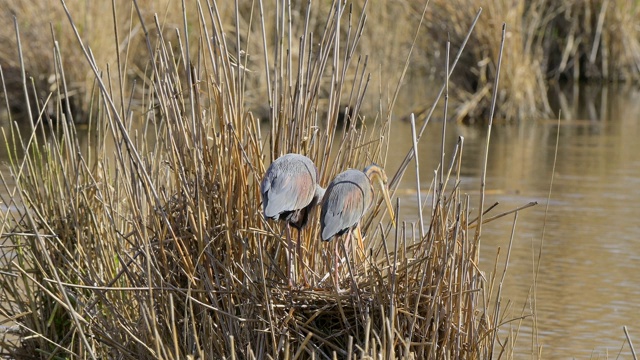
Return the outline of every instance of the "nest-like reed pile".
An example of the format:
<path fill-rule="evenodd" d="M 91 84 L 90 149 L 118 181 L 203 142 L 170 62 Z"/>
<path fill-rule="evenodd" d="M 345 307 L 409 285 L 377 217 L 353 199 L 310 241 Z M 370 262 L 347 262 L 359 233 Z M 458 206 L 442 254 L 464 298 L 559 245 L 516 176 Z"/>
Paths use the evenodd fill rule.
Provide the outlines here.
<path fill-rule="evenodd" d="M 392 130 L 387 108 L 375 122 L 365 122 L 358 112 L 368 83 L 367 61 L 355 51 L 366 19 L 335 2 L 322 34 L 290 33 L 287 26 L 288 8 L 278 11 L 277 43 L 262 39 L 265 52 L 277 52 L 275 63 L 264 65 L 274 71 L 263 74 L 251 73 L 243 62 L 240 21 L 235 29 L 224 29 L 216 3 L 196 3 L 195 16 L 185 20 L 177 38 L 164 38 L 159 19 L 150 24 L 138 13 L 137 18 L 148 37 L 149 81 L 142 85 L 148 95 L 142 104 L 125 101 L 126 77 L 113 83 L 102 79 L 104 69 L 92 59 L 88 46 L 77 38 L 96 84 L 88 134 L 82 137 L 70 121 L 52 122 L 33 114 L 34 129 L 24 138 L 16 127 L 5 135 L 11 157 L 11 181 L 5 174 L 1 229 L 3 244 L 0 312 L 15 336 L 2 339 L 3 352 L 15 358 L 321 358 L 492 358 L 500 319 L 499 297 L 491 294 L 495 277 L 485 278 L 478 267 L 481 220 L 474 220 L 468 197 L 457 187 L 463 142 L 441 168 L 439 181 L 434 181 L 432 202 L 424 214 L 424 226 L 403 225 L 396 229 L 378 216 L 378 205 L 362 223 L 368 249 L 364 255 L 344 249 L 340 276 L 343 292 L 338 293 L 331 284 L 331 248 L 320 242 L 315 217 L 303 234 L 303 257 L 313 287 L 288 289 L 286 244 L 281 225 L 265 221 L 261 214 L 260 180 L 272 158 L 287 152 L 301 152 L 315 161 L 325 186 L 335 174 L 349 167 L 361 168 L 372 160 L 383 164 Z M 267 132 L 244 104 L 246 84 L 255 76 L 266 76 L 269 92 L 271 127 Z M 341 100 L 346 96 L 352 120 L 338 125 Z M 66 97 L 61 76 L 52 99 Z M 190 42 L 184 32 L 200 32 L 200 42 Z M 56 52 L 57 74 L 63 74 L 64 59 Z M 57 101 L 57 114 L 64 119 L 63 102 Z M 110 71 L 127 67 L 118 59 Z M 292 60 L 290 46 L 296 48 L 297 60 Z M 259 13 L 252 20 L 264 25 Z M 340 23 L 352 25 L 342 32 Z M 347 71 L 357 76 L 346 79 Z"/>

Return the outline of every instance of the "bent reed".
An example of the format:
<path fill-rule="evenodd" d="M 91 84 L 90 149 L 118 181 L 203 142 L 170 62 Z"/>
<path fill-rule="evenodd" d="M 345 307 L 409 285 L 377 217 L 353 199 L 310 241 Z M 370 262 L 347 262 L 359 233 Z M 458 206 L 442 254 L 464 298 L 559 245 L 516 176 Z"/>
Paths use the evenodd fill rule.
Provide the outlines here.
<path fill-rule="evenodd" d="M 366 5 L 360 13 L 336 0 L 319 34 L 309 31 L 310 10 L 306 9 L 304 32 L 291 32 L 290 8 L 278 8 L 276 40 L 246 38 L 245 26 L 266 27 L 260 1 L 249 19 L 240 19 L 236 0 L 235 28 L 225 28 L 216 1 L 195 1 L 193 9 L 180 8 L 184 21 L 173 34 L 165 34 L 160 16 L 148 23 L 134 0 L 133 21 L 145 36 L 148 65 L 141 102 L 128 97 L 134 85 L 126 80 L 124 57 L 106 66 L 95 62 L 89 44 L 76 38 L 94 82 L 88 127 L 84 134 L 72 122 L 47 120 L 45 111 L 32 114 L 33 127 L 24 135 L 16 125 L 4 132 L 11 163 L 9 173 L 2 173 L 2 241 L 0 313 L 13 336 L 1 339 L 2 353 L 15 358 L 90 358 L 173 359 L 196 358 L 265 359 L 272 358 L 487 359 L 499 354 L 509 357 L 512 340 L 499 342 L 498 331 L 503 322 L 496 262 L 490 277 L 479 270 L 480 230 L 483 221 L 459 186 L 463 139 L 433 179 L 431 205 L 425 207 L 423 232 L 413 223 L 402 222 L 394 229 L 380 210 L 380 198 L 361 223 L 366 245 L 365 256 L 342 247 L 341 287 L 350 291 L 337 293 L 331 284 L 332 246 L 321 242 L 316 212 L 302 235 L 302 255 L 312 287 L 292 289 L 288 287 L 285 226 L 263 220 L 259 183 L 271 160 L 287 152 L 301 153 L 314 160 L 324 186 L 336 174 L 349 167 L 360 168 L 373 161 L 384 164 L 392 129 L 391 108 L 384 108 L 372 123 L 359 114 L 370 79 L 366 56 L 358 55 L 358 43 L 366 25 Z M 253 77 L 263 77 L 268 87 L 271 121 L 268 129 L 246 108 L 245 97 Z M 56 91 L 36 106 L 53 104 L 58 119 L 65 119 L 65 60 L 55 42 L 52 55 L 56 66 Z M 247 42 L 260 41 L 264 54 L 248 54 L 265 61 L 266 73 L 254 73 L 247 65 Z M 349 122 L 337 123 L 341 106 L 348 105 Z M 407 164 L 397 170 L 392 190 L 396 189 Z M 23 85 L 31 100 L 34 90 L 25 75 Z M 123 28 L 114 27 L 113 40 L 123 37 Z M 74 13 L 67 12 L 69 23 L 76 31 Z M 184 34 L 200 34 L 196 42 Z"/>

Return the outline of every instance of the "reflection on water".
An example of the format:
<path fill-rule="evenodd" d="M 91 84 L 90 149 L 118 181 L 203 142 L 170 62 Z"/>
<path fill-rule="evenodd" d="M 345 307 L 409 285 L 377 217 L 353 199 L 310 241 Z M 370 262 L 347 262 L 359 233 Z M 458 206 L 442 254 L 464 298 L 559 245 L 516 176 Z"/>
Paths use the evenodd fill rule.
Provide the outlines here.
<path fill-rule="evenodd" d="M 538 256 L 551 177 L 557 135 L 560 130 L 558 157 L 552 193 L 546 218 L 546 229 L 536 293 L 537 307 L 537 335 L 544 359 L 604 357 L 616 357 L 622 347 L 622 355 L 631 356 L 622 327 L 628 326 L 632 339 L 640 340 L 640 272 L 636 270 L 640 262 L 640 227 L 637 220 L 640 216 L 640 93 L 636 91 L 602 91 L 598 89 L 583 89 L 580 94 L 563 95 L 561 107 L 571 120 L 562 120 L 560 127 L 555 120 L 530 122 L 517 126 L 498 126 L 493 129 L 488 162 L 486 204 L 501 203 L 491 214 L 497 214 L 537 200 L 539 205 L 520 213 L 503 295 L 503 303 L 512 302 L 507 315 L 511 319 L 530 312 L 534 271 L 534 258 Z M 482 129 L 464 127 L 450 124 L 445 147 L 451 152 L 459 135 L 465 136 L 462 186 L 477 207 L 486 131 Z M 502 248 L 501 258 L 503 262 L 514 216 L 508 216 L 483 226 L 482 255 L 481 266 L 487 273 L 491 271 L 498 247 Z M 429 124 L 420 146 L 421 179 L 423 189 L 427 189 L 439 160 L 441 123 Z M 401 220 L 417 222 L 415 199 L 415 173 L 411 164 L 401 186 L 407 191 L 399 192 L 404 208 L 400 215 Z M 391 148 L 399 151 L 389 155 L 388 168 L 392 174 L 410 147 L 410 124 L 397 124 Z M 529 319 L 523 322 L 516 346 L 518 357 L 531 354 L 533 322 Z M 501 338 L 509 335 L 507 331 L 502 331 Z M 519 323 L 513 322 L 514 331 Z"/>

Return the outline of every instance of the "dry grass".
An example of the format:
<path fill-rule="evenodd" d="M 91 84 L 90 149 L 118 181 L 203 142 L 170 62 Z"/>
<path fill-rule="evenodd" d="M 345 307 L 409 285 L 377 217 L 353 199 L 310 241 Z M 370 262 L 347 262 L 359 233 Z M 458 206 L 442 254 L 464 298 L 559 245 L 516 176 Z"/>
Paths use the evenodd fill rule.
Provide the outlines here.
<path fill-rule="evenodd" d="M 142 26 L 136 20 L 139 15 L 149 24 L 154 24 L 154 15 L 175 51 L 186 38 L 197 43 L 203 34 L 196 30 L 178 40 L 175 32 L 183 28 L 182 12 L 174 10 L 180 6 L 180 1 L 172 0 L 145 1 L 139 8 L 140 15 L 131 0 L 113 0 L 97 2 L 72 1 L 67 4 L 74 17 L 74 23 L 83 41 L 90 45 L 92 56 L 103 72 L 102 77 L 116 83 L 123 79 L 123 92 L 142 89 L 129 85 L 134 81 L 149 81 L 152 75 Z M 21 25 L 24 65 L 27 75 L 32 77 L 39 97 L 46 98 L 48 93 L 57 91 L 56 70 L 53 60 L 53 39 L 59 42 L 61 55 L 65 59 L 68 90 L 76 122 L 85 122 L 91 109 L 95 85 L 91 69 L 77 46 L 73 29 L 65 20 L 65 15 L 58 1 L 38 1 L 0 0 L 0 19 L 11 25 L 15 14 Z M 244 2 L 238 5 L 238 24 L 236 19 L 234 2 L 220 2 L 217 6 L 218 15 L 222 24 L 229 30 L 227 34 L 232 58 L 240 57 L 241 61 L 251 73 L 265 74 L 262 38 L 272 43 L 286 32 L 301 34 L 306 31 L 317 40 L 323 35 L 326 19 L 331 10 L 331 2 L 314 2 L 310 4 L 309 22 L 302 21 L 306 16 L 307 2 L 293 2 L 291 12 L 294 22 L 288 14 L 280 23 L 276 22 L 279 5 L 275 2 L 265 2 L 262 6 L 262 15 L 257 2 Z M 410 37 L 414 31 L 413 26 L 419 19 L 405 3 L 389 3 L 372 7 L 367 13 L 367 22 L 373 25 L 364 27 L 365 35 L 359 47 L 364 47 L 374 70 L 391 74 L 396 83 L 400 75 L 397 63 L 405 59 Z M 13 113 L 27 113 L 26 103 L 22 94 L 21 66 L 14 45 L 0 48 L 0 64 L 3 68 Z M 245 79 L 244 94 L 246 105 L 262 118 L 269 117 L 266 99 L 269 89 L 265 76 L 252 76 Z M 300 57 L 299 38 L 291 38 L 285 45 L 288 53 L 277 52 L 273 49 L 266 54 L 271 66 L 276 62 L 289 61 L 296 62 Z M 12 26 L 5 26 L 0 31 L 0 43 L 15 44 L 16 35 Z M 187 21 L 193 30 L 198 28 L 196 6 L 187 8 Z M 360 12 L 367 1 L 357 1 L 351 5 L 354 12 Z M 408 17 L 414 21 L 395 24 L 395 18 Z M 242 52 L 238 54 L 235 44 L 238 37 L 243 44 Z M 357 75 L 352 67 L 345 76 L 352 80 Z M 153 44 L 158 40 L 158 34 L 152 31 L 149 36 Z M 350 30 L 346 20 L 341 26 L 344 33 Z M 119 74 L 114 67 L 118 61 L 123 64 Z M 56 113 L 53 105 L 47 110 L 51 116 Z M 115 103 L 120 105 L 121 99 L 114 97 Z M 136 91 L 135 102 L 142 95 Z M 130 94 L 124 93 L 125 104 Z M 264 28 L 260 22 L 261 17 L 265 22 Z M 388 87 L 386 83 L 375 86 Z M 105 65 L 111 64 L 111 72 Z M 116 37 L 114 27 L 119 31 Z M 369 97 L 376 100 L 376 94 Z"/>
<path fill-rule="evenodd" d="M 499 40 L 494 34 L 500 31 L 500 27 L 503 22 L 507 24 L 506 49 L 496 115 L 496 120 L 501 122 L 522 119 L 536 119 L 550 112 L 546 99 L 546 79 L 541 67 L 541 55 L 538 48 L 533 48 L 527 43 L 532 32 L 538 31 L 540 26 L 538 17 L 528 17 L 524 2 L 486 1 L 456 0 L 454 1 L 434 1 L 433 10 L 428 13 L 428 38 L 437 50 L 433 53 L 431 63 L 444 63 L 444 43 L 434 41 L 445 33 L 450 36 L 453 50 L 456 51 L 463 40 L 478 8 L 482 7 L 483 21 L 479 22 L 470 39 L 468 49 L 460 58 L 461 70 L 454 73 L 451 80 L 453 99 L 457 102 L 453 115 L 456 121 L 488 123 L 493 87 L 492 82 L 496 75 L 496 65 Z"/>
<path fill-rule="evenodd" d="M 1 228 L 4 249 L 0 280 L 0 311 L 19 338 L 2 340 L 3 352 L 15 358 L 247 358 L 430 358 L 488 359 L 498 355 L 509 356 L 510 348 L 497 342 L 497 331 L 502 323 L 498 270 L 487 277 L 478 269 L 481 220 L 476 220 L 468 197 L 458 189 L 463 139 L 432 184 L 432 203 L 425 207 L 423 235 L 412 223 L 393 228 L 373 210 L 362 226 L 368 244 L 366 257 L 345 249 L 340 276 L 345 293 L 337 293 L 331 284 L 331 246 L 320 243 L 316 220 L 303 234 L 304 259 L 313 288 L 287 289 L 286 240 L 280 225 L 263 220 L 258 185 L 271 159 L 286 152 L 301 152 L 315 161 L 325 186 L 331 177 L 349 166 L 359 168 L 372 161 L 384 163 L 388 138 L 392 135 L 390 109 L 384 109 L 372 124 L 358 115 L 369 81 L 366 61 L 357 50 L 365 13 L 333 4 L 320 33 L 279 31 L 276 44 L 262 37 L 248 40 L 242 23 L 229 28 L 215 2 L 205 6 L 199 1 L 189 10 L 174 6 L 171 11 L 187 18 L 176 33 L 164 34 L 159 21 L 151 21 L 134 11 L 134 22 L 149 33 L 143 45 L 150 68 L 143 84 L 144 102 L 126 102 L 131 86 L 123 77 L 101 76 L 106 68 L 93 60 L 83 39 L 83 60 L 73 59 L 91 70 L 88 81 L 94 84 L 89 142 L 82 143 L 72 122 L 48 122 L 35 115 L 32 121 L 40 124 L 23 138 L 16 127 L 5 134 L 11 158 L 10 169 L 15 188 L 5 178 Z M 269 132 L 262 132 L 259 122 L 246 107 L 246 93 L 255 80 L 267 84 L 272 119 Z M 270 61 L 268 73 L 249 71 L 242 63 L 245 41 L 258 41 L 273 58 L 256 53 L 252 57 Z M 336 123 L 344 97 L 354 119 L 349 125 Z M 59 103 L 66 95 L 59 76 L 50 100 Z M 110 63 L 112 74 L 129 67 L 128 58 Z M 287 24 L 288 9 L 279 9 L 276 23 Z M 257 12 L 248 26 L 268 27 Z M 56 54 L 57 75 L 68 59 Z M 70 8 L 70 23 L 78 30 L 77 14 Z M 57 118 L 64 119 L 64 110 L 55 106 Z M 406 165 L 397 172 L 396 183 Z"/>
<path fill-rule="evenodd" d="M 426 15 L 425 29 L 420 31 L 409 70 L 413 75 L 441 79 L 443 75 L 445 36 L 450 36 L 454 52 L 459 47 L 478 8 L 483 7 L 483 20 L 474 32 L 468 49 L 460 60 L 464 70 L 453 73 L 451 96 L 455 103 L 454 118 L 460 121 L 486 123 L 491 99 L 491 79 L 495 77 L 495 62 L 498 45 L 495 35 L 504 21 L 508 24 L 507 49 L 496 121 L 506 121 L 552 117 L 547 98 L 548 79 L 567 80 L 639 81 L 640 77 L 640 39 L 636 25 L 640 19 L 640 8 L 636 3 L 623 0 L 566 0 L 561 2 L 546 0 L 519 2 L 464 0 L 433 0 Z M 132 0 L 113 0 L 98 2 L 69 2 L 70 10 L 76 15 L 74 20 L 83 40 L 91 45 L 93 56 L 104 72 L 102 76 L 116 82 L 123 78 L 126 85 L 134 80 L 148 81 L 151 75 L 142 26 L 135 20 L 139 14 L 148 23 L 154 24 L 153 15 L 157 14 L 163 35 L 168 36 L 175 51 L 181 45 L 174 32 L 182 27 L 182 13 L 173 10 L 181 4 L 175 0 L 158 0 L 145 2 L 138 15 Z M 71 27 L 60 21 L 65 16 L 57 1 L 2 0 L 0 18 L 6 24 L 12 23 L 12 15 L 17 15 L 22 23 L 25 69 L 34 81 L 40 98 L 56 89 L 52 37 L 58 41 L 67 66 L 68 92 L 71 100 L 71 111 L 77 115 L 74 120 L 85 122 L 92 105 L 94 85 L 90 68 L 79 50 Z M 291 20 L 306 18 L 306 2 L 292 3 L 291 14 L 277 23 L 279 8 L 276 2 L 264 3 L 261 11 L 256 2 L 244 2 L 238 6 L 238 26 L 236 31 L 234 2 L 221 2 L 217 7 L 221 23 L 227 28 L 231 56 L 239 58 L 251 72 L 265 73 L 262 39 L 275 40 L 285 32 L 313 34 L 315 40 L 323 34 L 325 21 L 331 10 L 331 2 L 312 2 L 309 21 Z M 359 48 L 365 49 L 371 70 L 395 83 L 403 77 L 402 66 L 423 11 L 423 4 L 405 1 L 382 1 L 369 8 Z M 3 68 L 13 110 L 25 112 L 26 103 L 21 95 L 22 81 L 18 59 L 12 46 L 0 49 L 0 64 Z M 264 100 L 270 92 L 266 77 L 246 77 L 244 91 L 245 103 L 260 118 L 270 117 L 269 106 Z M 266 54 L 270 65 L 290 59 L 294 63 L 304 55 L 299 53 L 298 38 L 292 38 L 281 47 L 286 53 L 271 51 Z M 387 82 L 379 81 L 363 105 L 369 114 L 375 113 L 379 93 L 392 93 Z M 0 29 L 0 41 L 4 44 L 15 43 L 15 32 L 10 25 Z M 197 10 L 191 5 L 187 11 L 187 19 L 193 29 L 197 28 Z M 105 68 L 105 64 L 114 64 L 118 61 L 125 65 L 118 74 Z M 203 34 L 195 30 L 182 38 L 197 42 Z M 347 5 L 359 13 L 367 2 L 360 0 Z M 344 76 L 352 81 L 358 76 L 353 67 Z M 430 104 L 421 102 L 413 111 L 420 113 Z M 240 54 L 234 46 L 238 39 L 244 44 Z M 344 22 L 340 31 L 357 31 Z M 118 24 L 118 36 L 113 36 L 114 24 Z M 259 20 L 265 18 L 264 35 Z M 159 40 L 157 34 L 151 33 L 152 42 Z M 112 15 L 112 3 L 118 11 Z M 52 115 L 56 111 L 50 106 L 48 110 Z M 119 90 L 132 90 L 131 85 Z M 403 111 L 400 115 L 407 115 L 412 111 Z M 345 95 L 339 100 L 348 101 Z"/>
<path fill-rule="evenodd" d="M 457 105 L 453 115 L 458 121 L 487 123 L 488 118 L 498 43 L 494 35 L 504 21 L 508 26 L 504 67 L 496 117 L 497 121 L 507 121 L 553 117 L 547 98 L 547 84 L 549 80 L 562 81 L 628 81 L 637 83 L 640 78 L 640 38 L 636 24 L 640 19 L 640 6 L 635 2 L 620 0 L 573 0 L 559 1 L 539 0 L 524 2 L 459 0 L 453 1 L 434 0 L 426 22 L 429 34 L 422 46 L 430 49 L 428 66 L 441 72 L 442 66 L 433 66 L 444 63 L 444 47 L 443 34 L 449 34 L 454 51 L 461 44 L 478 7 L 483 7 L 484 21 L 480 22 L 472 35 L 469 48 L 461 58 L 462 70 L 452 77 L 452 93 Z"/>
<path fill-rule="evenodd" d="M 549 76 L 560 79 L 616 81 L 631 81 L 637 83 L 640 79 L 640 35 L 637 26 L 640 16 L 640 7 L 638 3 L 620 0 L 592 0 L 584 1 L 572 0 L 559 3 L 540 0 L 534 3 L 530 12 L 543 13 L 540 29 L 532 37 L 532 46 L 540 48 L 544 54 L 543 69 Z"/>
<path fill-rule="evenodd" d="M 26 1 L 1 0 L 0 20 L 7 24 L 0 32 L 0 43 L 7 45 L 16 43 L 16 36 L 13 25 L 13 16 L 17 17 L 21 27 L 20 37 L 23 48 L 22 54 L 25 70 L 38 90 L 37 96 L 32 95 L 31 104 L 40 97 L 46 98 L 47 94 L 64 89 L 57 89 L 56 68 L 53 61 L 54 49 L 54 39 L 60 44 L 59 48 L 66 65 L 67 94 L 70 98 L 73 112 L 78 115 L 76 121 L 85 122 L 84 118 L 91 104 L 91 93 L 94 83 L 90 68 L 76 45 L 75 35 L 65 19 L 64 12 L 58 1 Z M 76 14 L 76 25 L 82 39 L 91 45 L 93 56 L 102 68 L 106 64 L 115 64 L 118 56 L 122 57 L 122 62 L 129 66 L 121 68 L 125 80 L 144 77 L 146 62 L 144 50 L 144 39 L 140 34 L 141 29 L 139 24 L 127 20 L 132 16 L 133 2 L 116 0 L 118 13 L 114 15 L 118 24 L 131 24 L 130 28 L 120 28 L 118 39 L 113 36 L 114 18 L 112 14 L 111 1 L 89 2 L 69 1 L 70 10 Z M 22 90 L 21 65 L 15 46 L 4 46 L 0 54 L 0 61 L 5 77 L 5 84 L 8 90 L 6 94 L 14 112 L 27 113 L 26 104 Z M 168 3 L 172 2 L 168 0 L 150 1 L 144 10 L 145 20 L 150 21 L 154 13 L 165 14 Z M 55 110 L 52 104 L 47 112 L 54 114 Z M 144 62 L 136 61 L 144 58 Z"/>

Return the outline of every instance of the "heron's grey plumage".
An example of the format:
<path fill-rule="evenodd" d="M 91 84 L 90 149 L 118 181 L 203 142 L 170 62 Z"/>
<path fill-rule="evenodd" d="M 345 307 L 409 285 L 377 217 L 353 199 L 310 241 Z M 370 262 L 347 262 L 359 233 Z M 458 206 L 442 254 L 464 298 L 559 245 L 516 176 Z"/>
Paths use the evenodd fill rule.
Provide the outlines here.
<path fill-rule="evenodd" d="M 271 164 L 265 174 L 260 187 L 263 201 L 263 214 L 267 218 L 284 220 L 297 229 L 304 227 L 308 219 L 308 214 L 314 206 L 320 202 L 325 191 L 318 183 L 318 171 L 313 162 L 306 156 L 290 153 L 280 157 Z"/>
<path fill-rule="evenodd" d="M 327 241 L 335 237 L 346 233 L 345 242 L 349 242 L 354 228 L 359 230 L 358 226 L 364 214 L 371 206 L 373 202 L 373 184 L 379 184 L 393 224 L 395 227 L 395 220 L 388 191 L 386 174 L 380 166 L 373 164 L 361 171 L 353 169 L 346 170 L 335 177 L 328 186 L 323 198 L 320 221 L 321 225 L 321 239 Z M 335 260 L 334 267 L 334 276 L 336 288 L 339 288 L 338 268 L 339 262 L 338 241 L 334 241 Z M 358 243 L 363 254 L 365 250 L 360 231 L 356 231 Z"/>
<path fill-rule="evenodd" d="M 356 226 L 364 214 L 372 204 L 373 194 L 373 188 L 370 180 L 361 170 L 349 169 L 337 175 L 327 188 L 322 205 L 321 216 L 321 238 L 326 241 L 337 235 L 341 235 Z"/>

